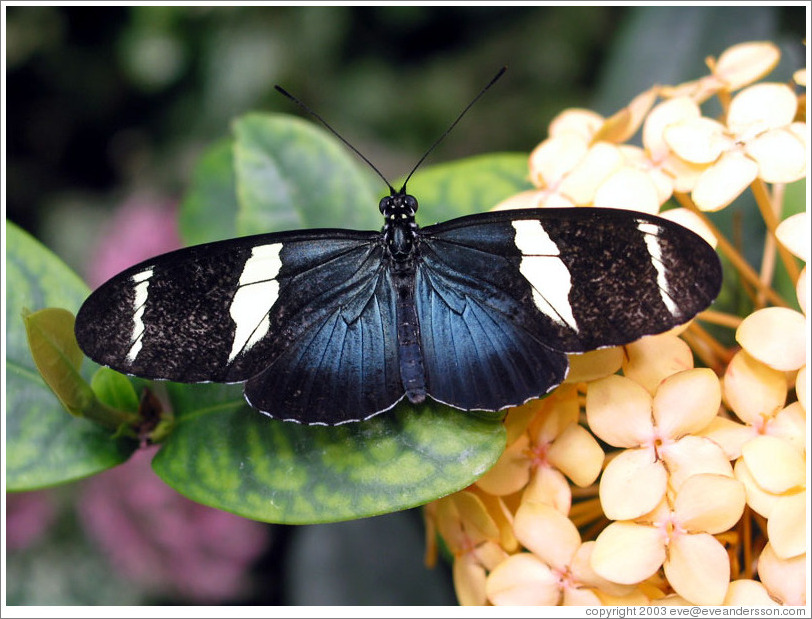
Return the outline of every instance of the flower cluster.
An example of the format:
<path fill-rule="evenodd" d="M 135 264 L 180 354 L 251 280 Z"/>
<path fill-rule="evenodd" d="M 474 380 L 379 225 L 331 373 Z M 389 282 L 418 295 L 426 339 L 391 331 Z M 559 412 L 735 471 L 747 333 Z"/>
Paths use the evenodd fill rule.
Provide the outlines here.
<path fill-rule="evenodd" d="M 474 485 L 426 507 L 431 558 L 437 533 L 454 559 L 454 582 L 461 604 L 683 604 L 805 605 L 806 519 L 806 263 L 809 251 L 808 214 L 782 214 L 785 184 L 806 178 L 808 148 L 805 115 L 805 69 L 796 73 L 791 84 L 758 82 L 778 64 L 779 52 L 770 42 L 738 44 L 708 62 L 709 75 L 679 86 L 657 86 L 636 97 L 627 107 L 607 119 L 589 110 L 566 110 L 550 123 L 549 136 L 529 156 L 530 177 L 536 188 L 509 199 L 497 208 L 598 206 L 624 208 L 660 214 L 698 232 L 725 256 L 727 286 L 734 285 L 743 316 L 708 310 L 688 325 L 625 346 L 572 356 L 568 380 L 547 397 L 510 410 L 505 418 L 508 446 L 497 464 Z M 725 207 L 750 188 L 768 229 L 760 272 L 755 271 L 705 214 Z M 796 299 L 785 299 L 771 286 L 779 264 L 796 285 Z M 722 106 L 721 118 L 704 117 L 700 106 L 714 96 Z M 626 143 L 642 129 L 642 147 Z"/>

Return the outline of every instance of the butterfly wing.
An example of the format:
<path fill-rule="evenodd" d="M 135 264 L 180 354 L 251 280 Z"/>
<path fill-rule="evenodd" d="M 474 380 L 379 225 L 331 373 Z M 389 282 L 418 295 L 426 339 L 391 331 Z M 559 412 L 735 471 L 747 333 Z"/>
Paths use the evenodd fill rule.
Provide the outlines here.
<path fill-rule="evenodd" d="M 248 237 L 182 249 L 136 265 L 105 283 L 87 299 L 77 315 L 76 334 L 81 348 L 94 360 L 119 371 L 148 378 L 188 382 L 247 382 L 246 393 L 251 403 L 271 415 L 303 421 L 337 423 L 366 410 L 370 413 L 393 405 L 403 394 L 397 376 L 395 315 L 382 268 L 380 233 L 339 230 L 315 230 Z M 335 395 L 338 384 L 343 386 L 335 407 L 323 403 Z"/>
<path fill-rule="evenodd" d="M 564 352 L 582 352 L 602 347 L 625 344 L 647 335 L 659 333 L 686 322 L 712 302 L 721 287 L 721 266 L 713 249 L 693 232 L 664 219 L 630 211 L 580 208 L 504 211 L 461 218 L 422 229 L 417 287 L 418 311 L 425 357 L 428 391 L 432 397 L 461 408 L 496 410 L 542 395 L 562 381 L 568 368 Z"/>
<path fill-rule="evenodd" d="M 245 392 L 250 405 L 274 417 L 310 424 L 335 425 L 352 421 L 360 421 L 392 407 L 405 395 L 399 372 L 395 298 L 388 271 L 381 266 L 378 258 L 378 268 L 356 264 L 356 268 L 369 269 L 355 286 L 341 294 L 347 305 L 333 304 L 327 313 L 295 339 L 295 344 L 287 347 L 267 369 L 247 382 Z"/>

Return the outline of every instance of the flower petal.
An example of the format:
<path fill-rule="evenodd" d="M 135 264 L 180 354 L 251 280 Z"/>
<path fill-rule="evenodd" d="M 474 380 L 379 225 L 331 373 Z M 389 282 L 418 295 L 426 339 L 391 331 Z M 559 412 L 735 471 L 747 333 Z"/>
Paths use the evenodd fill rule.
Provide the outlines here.
<path fill-rule="evenodd" d="M 540 206 L 540 192 L 537 190 L 526 190 L 505 199 L 491 209 L 495 211 L 530 208 L 536 208 Z"/>
<path fill-rule="evenodd" d="M 565 586 L 563 594 L 563 606 L 599 606 L 602 604 L 601 600 L 595 592 L 588 588 L 576 586 Z"/>
<path fill-rule="evenodd" d="M 452 569 L 452 577 L 459 604 L 465 606 L 480 606 L 486 603 L 486 575 L 484 567 L 471 555 L 466 554 L 455 559 Z"/>
<path fill-rule="evenodd" d="M 679 438 L 691 432 L 697 432 L 705 428 L 718 413 L 721 402 L 721 388 L 718 379 L 713 371 L 708 368 L 697 368 L 680 372 L 665 379 L 660 385 L 653 399 L 652 410 L 656 425 L 661 435 L 673 438 Z"/>
<path fill-rule="evenodd" d="M 703 533 L 680 535 L 673 539 L 668 547 L 668 557 L 664 563 L 664 571 L 669 583 L 677 593 L 690 602 L 701 605 L 720 605 L 724 599 L 730 579 L 730 565 L 727 553 L 724 548 L 712 535 Z"/>
<path fill-rule="evenodd" d="M 749 315 L 739 326 L 736 332 L 736 339 L 752 356 L 773 368 L 783 371 L 797 370 L 806 363 L 805 338 L 807 327 L 804 315 L 792 309 L 780 307 L 769 307 L 757 311 Z"/>
<path fill-rule="evenodd" d="M 620 143 L 625 142 L 636 133 L 657 98 L 657 88 L 653 87 L 639 94 L 626 106 L 608 118 L 594 138 L 596 140 L 604 140 L 610 142 Z"/>
<path fill-rule="evenodd" d="M 758 175 L 758 164 L 738 151 L 730 151 L 723 154 L 715 164 L 703 172 L 697 180 L 691 194 L 694 203 L 703 211 L 717 211 L 728 205 L 746 189 Z"/>
<path fill-rule="evenodd" d="M 737 422 L 733 420 L 716 416 L 698 435 L 709 439 L 719 445 L 723 450 L 727 459 L 734 460 L 741 455 L 741 448 L 744 443 L 752 438 L 755 432 L 752 427 Z"/>
<path fill-rule="evenodd" d="M 624 355 L 622 347 L 611 347 L 568 356 L 570 367 L 565 383 L 576 383 L 593 381 L 616 373 L 621 367 Z"/>
<path fill-rule="evenodd" d="M 557 579 L 550 568 L 530 553 L 519 553 L 510 557 L 494 569 L 489 575 L 485 584 L 485 590 L 488 600 L 495 605 L 555 605 L 559 603 L 561 593 L 557 583 Z"/>
<path fill-rule="evenodd" d="M 746 494 L 746 500 L 749 507 L 763 517 L 768 518 L 780 498 L 778 495 L 767 492 L 759 486 L 746 464 L 743 458 L 739 458 L 736 462 L 734 469 L 734 476 L 744 485 Z"/>
<path fill-rule="evenodd" d="M 623 585 L 612 582 L 598 575 L 592 567 L 590 562 L 595 543 L 594 541 L 589 541 L 581 544 L 571 562 L 570 567 L 571 572 L 575 580 L 582 585 L 598 589 L 603 593 L 619 597 L 630 594 L 635 588 L 631 585 Z"/>
<path fill-rule="evenodd" d="M 607 518 L 614 520 L 630 520 L 646 514 L 656 507 L 666 493 L 668 474 L 662 463 L 657 461 L 652 449 L 627 449 L 609 461 L 601 478 L 599 492 L 602 507 Z"/>
<path fill-rule="evenodd" d="M 669 154 L 670 149 L 663 136 L 665 128 L 676 123 L 700 117 L 701 113 L 698 105 L 688 97 L 676 97 L 660 103 L 651 110 L 646 119 L 643 127 L 642 142 L 654 161 L 658 161 Z"/>
<path fill-rule="evenodd" d="M 805 265 L 796 283 L 796 294 L 800 308 L 804 314 L 807 314 L 807 268 Z"/>
<path fill-rule="evenodd" d="M 518 542 L 515 537 L 513 526 L 513 515 L 501 497 L 491 495 L 473 486 L 472 490 L 480 499 L 499 530 L 500 534 L 498 540 L 493 542 L 486 542 L 477 547 L 477 555 L 483 564 L 490 569 L 500 561 L 493 562 L 499 555 L 494 546 L 503 554 L 507 552 L 514 553 L 518 548 Z"/>
<path fill-rule="evenodd" d="M 804 460 L 803 453 L 784 440 L 770 436 L 759 436 L 744 444 L 742 448 L 742 457 L 746 463 L 749 470 L 760 487 L 769 492 L 776 494 L 794 491 L 804 487 L 806 466 Z"/>
<path fill-rule="evenodd" d="M 604 460 L 604 453 L 594 436 L 584 428 L 576 423 L 571 423 L 564 431 L 552 444 L 548 450 L 547 455 L 548 461 L 560 470 L 578 486 L 585 487 L 593 483 L 600 473 Z"/>
<path fill-rule="evenodd" d="M 739 579 L 731 582 L 729 586 L 724 600 L 723 605 L 728 606 L 778 606 L 777 602 L 772 599 L 762 583 L 754 580 L 746 579 Z"/>
<path fill-rule="evenodd" d="M 725 400 L 732 411 L 744 422 L 760 430 L 765 419 L 772 417 L 783 407 L 787 396 L 787 385 L 784 373 L 774 369 L 753 358 L 742 349 L 733 357 L 726 370 L 723 380 Z"/>
<path fill-rule="evenodd" d="M 693 355 L 688 345 L 678 337 L 670 333 L 644 337 L 626 346 L 626 359 L 623 365 L 624 375 L 645 387 L 649 393 L 654 394 L 662 381 L 669 376 L 693 367 Z"/>
<path fill-rule="evenodd" d="M 560 571 L 567 569 L 581 542 L 580 534 L 575 526 L 569 518 L 548 504 L 524 501 L 517 511 L 514 521 L 514 529 L 517 539 L 543 562 L 551 567 Z"/>
<path fill-rule="evenodd" d="M 715 249 L 717 245 L 717 239 L 711 230 L 703 220 L 695 213 L 685 208 L 675 208 L 661 213 L 660 216 L 664 218 L 675 222 L 691 230 L 696 233 Z M 675 190 L 689 192 L 693 187 Z"/>
<path fill-rule="evenodd" d="M 742 482 L 730 477 L 711 474 L 699 474 L 686 479 L 677 493 L 674 503 L 674 515 L 680 526 L 690 532 L 703 532 L 713 534 L 721 533 L 733 527 L 741 518 L 745 505 L 745 490 Z"/>
<path fill-rule="evenodd" d="M 759 83 L 744 89 L 732 99 L 727 115 L 727 125 L 730 130 L 737 134 L 754 130 L 761 131 L 789 125 L 794 119 L 798 104 L 795 94 L 787 85 L 776 83 Z"/>
<path fill-rule="evenodd" d="M 711 440 L 697 436 L 689 435 L 669 445 L 660 448 L 660 453 L 670 474 L 670 484 L 674 489 L 678 490 L 686 479 L 694 475 L 704 473 L 717 474 L 732 477 L 733 471 L 732 466 L 721 448 Z"/>
<path fill-rule="evenodd" d="M 790 559 L 781 559 L 777 555 L 769 542 L 763 549 L 758 561 L 758 575 L 770 594 L 784 604 L 790 606 L 801 606 L 806 604 L 806 555 L 800 555 Z"/>
<path fill-rule="evenodd" d="M 598 188 L 595 193 L 592 206 L 599 207 L 623 209 L 655 214 L 659 211 L 660 203 L 658 190 L 650 176 L 643 171 L 629 167 L 622 167 L 609 176 Z"/>
<path fill-rule="evenodd" d="M 471 545 L 475 545 L 483 541 L 499 539 L 499 530 L 480 499 L 471 492 L 462 491 L 439 500 L 436 504 L 436 520 L 438 529 L 441 535 L 453 552 L 468 550 Z"/>
<path fill-rule="evenodd" d="M 592 204 L 597 189 L 608 177 L 623 165 L 623 156 L 616 146 L 604 142 L 600 142 L 591 146 L 582 158 L 562 180 L 558 190 L 576 205 L 583 206 Z"/>
<path fill-rule="evenodd" d="M 634 447 L 645 443 L 653 437 L 654 429 L 651 414 L 651 396 L 637 383 L 627 378 L 613 375 L 589 384 L 586 399 L 586 411 L 589 428 L 600 439 L 616 447 Z"/>
<path fill-rule="evenodd" d="M 716 121 L 705 117 L 699 117 L 672 124 L 666 127 L 663 132 L 663 139 L 674 152 L 681 158 L 694 164 L 708 164 L 717 160 L 725 149 L 729 147 L 729 139 L 725 137 L 725 127 Z"/>
<path fill-rule="evenodd" d="M 531 154 L 529 163 L 531 180 L 537 187 L 548 187 L 557 183 L 571 170 L 575 167 L 587 152 L 587 143 L 578 136 L 571 133 L 564 133 L 558 136 L 549 138 L 537 146 Z"/>
<path fill-rule="evenodd" d="M 808 262 L 810 247 L 810 224 L 808 214 L 806 211 L 789 216 L 779 224 L 776 229 L 776 236 L 781 243 L 793 254 L 805 262 Z"/>
<path fill-rule="evenodd" d="M 530 461 L 527 451 L 529 447 L 529 438 L 525 433 L 506 448 L 493 467 L 477 480 L 476 485 L 487 493 L 498 496 L 505 496 L 517 492 L 526 486 L 530 478 Z"/>
<path fill-rule="evenodd" d="M 794 495 L 783 496 L 778 500 L 770 514 L 768 521 L 768 535 L 770 542 L 777 556 L 784 559 L 795 557 L 804 553 L 807 546 L 806 513 L 807 503 L 807 495 L 805 491 Z"/>
<path fill-rule="evenodd" d="M 562 385 L 551 394 L 542 400 L 538 415 L 534 419 L 528 427 L 528 433 L 534 446 L 546 445 L 554 441 L 570 424 L 579 422 L 580 408 L 577 389 L 574 385 Z"/>
<path fill-rule="evenodd" d="M 604 117 L 593 111 L 588 109 L 574 108 L 568 108 L 556 116 L 550 123 L 548 134 L 551 136 L 558 136 L 564 133 L 573 133 L 579 136 L 582 141 L 586 143 L 590 142 L 594 136 L 600 129 L 605 121 Z"/>
<path fill-rule="evenodd" d="M 796 382 L 795 384 L 798 401 L 804 410 L 805 412 L 807 409 L 807 365 L 804 365 L 799 371 L 796 377 Z"/>
<path fill-rule="evenodd" d="M 746 148 L 747 154 L 759 164 L 759 177 L 769 183 L 789 183 L 803 178 L 806 174 L 807 143 L 801 140 L 789 129 L 774 129 L 765 132 L 748 142 Z"/>
<path fill-rule="evenodd" d="M 470 554 L 487 570 L 492 570 L 502 562 L 508 558 L 508 554 L 498 543 L 489 541 L 481 544 L 474 549 Z"/>
<path fill-rule="evenodd" d="M 725 82 L 728 90 L 736 90 L 761 78 L 773 70 L 780 60 L 780 53 L 778 48 L 775 44 L 768 42 L 747 42 L 731 46 L 720 55 L 713 69 L 713 74 Z"/>
<path fill-rule="evenodd" d="M 655 574 L 667 556 L 661 532 L 655 528 L 626 521 L 612 523 L 600 533 L 595 542 L 590 562 L 596 573 L 603 578 L 621 584 L 636 584 Z"/>
<path fill-rule="evenodd" d="M 561 472 L 549 466 L 542 466 L 536 469 L 522 495 L 521 502 L 542 502 L 551 505 L 564 514 L 569 513 L 572 499 L 571 487 L 567 480 Z"/>
<path fill-rule="evenodd" d="M 775 417 L 770 421 L 767 427 L 767 434 L 782 439 L 786 441 L 800 451 L 805 451 L 807 443 L 806 420 L 806 414 L 800 402 L 796 401 L 786 407 L 777 413 Z"/>

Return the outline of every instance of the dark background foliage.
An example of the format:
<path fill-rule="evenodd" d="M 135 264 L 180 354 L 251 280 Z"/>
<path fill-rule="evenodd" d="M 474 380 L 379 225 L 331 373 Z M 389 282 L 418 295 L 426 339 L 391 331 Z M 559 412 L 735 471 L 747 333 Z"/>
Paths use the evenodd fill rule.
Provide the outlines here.
<path fill-rule="evenodd" d="M 652 83 L 675 83 L 704 74 L 704 58 L 740 41 L 770 39 L 782 47 L 783 61 L 771 79 L 783 80 L 804 61 L 805 7 L 499 7 L 388 7 L 73 7 L 22 6 L 6 7 L 6 217 L 34 233 L 83 275 L 100 225 L 117 206 L 137 195 L 161 204 L 177 202 L 188 184 L 192 167 L 204 148 L 228 134 L 231 119 L 250 110 L 301 113 L 272 89 L 277 82 L 314 107 L 391 179 L 405 173 L 500 65 L 510 70 L 430 159 L 434 163 L 483 152 L 528 151 L 544 138 L 551 117 L 572 105 L 610 114 Z M 272 527 L 266 552 L 251 570 L 254 587 L 230 600 L 242 603 L 454 603 L 447 567 L 430 573 L 422 567 L 422 523 L 417 511 L 362 521 L 309 527 Z M 92 552 L 63 506 L 79 496 L 68 486 L 55 493 L 62 515 L 50 517 L 40 539 L 9 555 L 10 603 L 115 603 L 80 580 L 103 573 L 104 557 L 66 578 L 77 558 Z M 122 601 L 185 603 L 191 599 L 131 590 Z M 23 586 L 34 578 L 44 578 L 51 588 Z"/>

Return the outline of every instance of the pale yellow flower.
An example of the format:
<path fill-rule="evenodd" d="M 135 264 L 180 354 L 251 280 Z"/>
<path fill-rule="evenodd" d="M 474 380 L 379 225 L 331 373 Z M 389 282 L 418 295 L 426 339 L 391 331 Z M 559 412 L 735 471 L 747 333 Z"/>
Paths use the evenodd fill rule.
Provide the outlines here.
<path fill-rule="evenodd" d="M 591 567 L 589 561 L 594 543 L 582 544 L 579 532 L 570 520 L 553 507 L 543 503 L 524 502 L 515 515 L 515 532 L 521 544 L 530 551 L 513 555 L 498 565 L 488 576 L 486 588 L 488 598 L 494 605 L 596 605 L 602 603 L 597 591 L 603 589 L 608 595 L 623 596 L 631 592 L 634 588 L 616 584 L 597 575 Z"/>
<path fill-rule="evenodd" d="M 768 519 L 767 533 L 776 555 L 783 559 L 793 558 L 805 552 L 807 539 L 806 518 L 807 501 L 805 453 L 788 442 L 775 436 L 760 436 L 745 443 L 742 447 L 742 455 L 735 467 L 735 476 L 745 485 L 748 504 L 756 511 Z"/>
<path fill-rule="evenodd" d="M 710 166 L 696 179 L 691 195 L 694 202 L 700 209 L 711 211 L 721 209 L 732 201 L 758 177 L 769 183 L 787 183 L 805 177 L 807 162 L 807 141 L 805 124 L 794 122 L 797 106 L 797 97 L 787 85 L 774 83 L 762 83 L 746 88 L 734 97 L 729 108 L 725 125 L 712 119 L 700 116 L 672 124 L 665 128 L 663 136 L 670 148 L 680 157 L 691 164 Z"/>
<path fill-rule="evenodd" d="M 699 104 L 716 93 L 722 91 L 732 92 L 758 80 L 772 71 L 780 60 L 780 51 L 772 42 L 745 42 L 731 47 L 724 51 L 718 59 L 708 57 L 705 61 L 712 73 L 705 77 L 673 87 L 668 86 L 660 88 L 660 94 L 665 97 L 688 96 Z"/>
<path fill-rule="evenodd" d="M 601 478 L 599 492 L 604 514 L 612 520 L 634 519 L 652 510 L 662 501 L 668 487 L 679 488 L 683 480 L 697 473 L 714 473 L 732 477 L 733 470 L 727 457 L 719 446 L 711 440 L 692 435 L 706 427 L 718 412 L 721 396 L 719 381 L 710 369 L 692 369 L 675 374 L 661 382 L 653 398 L 641 385 L 625 377 L 611 376 L 590 384 L 587 392 L 586 411 L 588 424 L 594 434 L 611 445 L 626 448 L 609 461 Z"/>
<path fill-rule="evenodd" d="M 559 388 L 545 399 L 511 410 L 506 421 L 507 427 L 524 426 L 520 434 L 509 429 L 509 435 L 516 435 L 495 465 L 475 484 L 484 492 L 499 496 L 509 495 L 524 489 L 522 501 L 546 502 L 564 513 L 568 513 L 571 501 L 571 493 L 567 476 L 578 486 L 588 486 L 598 477 L 603 462 L 604 454 L 594 437 L 578 423 L 580 408 L 577 391 L 574 386 L 567 385 Z M 515 412 L 521 410 L 536 410 L 531 420 L 517 420 Z"/>
<path fill-rule="evenodd" d="M 509 556 L 499 544 L 500 534 L 499 527 L 487 510 L 481 499 L 471 492 L 461 491 L 433 503 L 426 517 L 433 518 L 436 528 L 454 557 L 452 572 L 455 589 L 461 605 L 481 605 L 486 602 L 485 583 L 487 572 Z"/>
<path fill-rule="evenodd" d="M 612 523 L 597 537 L 591 560 L 592 566 L 599 575 L 611 581 L 629 585 L 638 583 L 653 575 L 662 566 L 668 582 L 677 594 L 694 604 L 721 604 L 726 593 L 730 576 L 730 565 L 726 551 L 713 535 L 727 530 L 739 520 L 744 509 L 745 497 L 742 484 L 728 476 L 704 473 L 688 477 L 677 491 L 673 500 L 663 500 L 652 512 L 634 520 L 625 520 Z"/>

